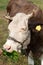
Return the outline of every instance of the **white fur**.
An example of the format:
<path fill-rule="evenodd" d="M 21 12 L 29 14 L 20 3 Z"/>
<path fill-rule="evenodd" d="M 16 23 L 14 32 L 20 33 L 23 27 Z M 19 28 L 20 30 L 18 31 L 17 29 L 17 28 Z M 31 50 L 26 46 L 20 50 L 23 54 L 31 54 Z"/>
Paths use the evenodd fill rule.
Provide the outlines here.
<path fill-rule="evenodd" d="M 43 53 L 40 58 L 41 61 L 41 65 L 43 65 Z"/>
<path fill-rule="evenodd" d="M 34 65 L 34 59 L 29 56 L 28 57 L 28 65 Z"/>
<path fill-rule="evenodd" d="M 25 14 L 22 13 L 18 13 L 18 14 L 17 13 L 15 17 L 14 16 L 12 22 L 9 24 L 8 29 L 9 29 L 10 33 L 9 33 L 9 36 L 10 36 L 21 42 L 23 42 L 26 38 L 28 36 L 28 20 Z M 22 27 L 24 30 L 22 30 Z M 24 30 L 26 30 L 24 31 Z"/>
<path fill-rule="evenodd" d="M 28 57 L 28 65 L 34 65 L 34 60 L 32 51 L 30 51 Z"/>
<path fill-rule="evenodd" d="M 41 61 L 41 65 L 43 65 L 43 58 Z"/>
<path fill-rule="evenodd" d="M 24 47 L 25 49 L 30 42 L 30 30 L 28 30 L 28 18 L 30 17 L 30 13 L 29 16 L 23 13 L 17 13 L 12 19 L 12 21 L 9 25 L 8 27 L 9 31 L 9 36 L 10 36 L 14 38 L 20 42 L 23 42 L 27 37 L 28 36 L 29 36 L 28 39 L 24 44 Z M 11 47 L 11 49 L 9 50 L 5 50 L 9 52 L 10 52 L 14 50 L 18 51 L 17 50 L 17 47 L 20 45 L 20 47 L 22 46 L 18 43 L 15 42 L 11 40 L 7 40 L 3 47 L 5 48 L 3 49 L 6 49 L 6 45 L 12 46 Z"/>

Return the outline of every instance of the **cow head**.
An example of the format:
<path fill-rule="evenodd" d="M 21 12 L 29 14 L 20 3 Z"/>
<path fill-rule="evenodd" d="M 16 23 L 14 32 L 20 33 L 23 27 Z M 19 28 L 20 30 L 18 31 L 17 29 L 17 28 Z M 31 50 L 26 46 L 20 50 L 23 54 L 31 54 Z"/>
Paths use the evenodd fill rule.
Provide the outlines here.
<path fill-rule="evenodd" d="M 33 13 L 27 15 L 23 13 L 17 13 L 14 17 L 10 18 L 12 17 L 6 17 L 12 20 L 12 22 L 8 25 L 9 35 L 9 36 L 6 42 L 3 46 L 3 49 L 7 51 L 8 52 L 12 52 L 14 50 L 20 52 L 20 49 L 23 43 L 23 45 L 25 49 L 30 42 L 30 30 L 28 30 L 28 21 L 33 15 Z"/>

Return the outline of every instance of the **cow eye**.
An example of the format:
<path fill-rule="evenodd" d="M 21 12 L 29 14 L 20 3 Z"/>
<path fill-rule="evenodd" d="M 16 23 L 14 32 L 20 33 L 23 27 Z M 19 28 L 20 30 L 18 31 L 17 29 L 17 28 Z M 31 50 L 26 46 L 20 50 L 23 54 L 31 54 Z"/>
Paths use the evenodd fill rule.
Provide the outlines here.
<path fill-rule="evenodd" d="M 9 20 L 9 25 L 12 21 L 13 20 Z"/>

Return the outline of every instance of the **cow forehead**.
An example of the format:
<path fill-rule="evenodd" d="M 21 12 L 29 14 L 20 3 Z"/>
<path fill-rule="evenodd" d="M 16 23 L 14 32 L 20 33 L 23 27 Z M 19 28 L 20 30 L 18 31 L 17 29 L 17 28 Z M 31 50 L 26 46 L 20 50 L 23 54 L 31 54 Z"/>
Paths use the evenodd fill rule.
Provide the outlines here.
<path fill-rule="evenodd" d="M 27 23 L 28 22 L 27 15 L 23 13 L 17 13 L 13 18 L 12 22 L 9 24 L 8 29 L 13 27 L 14 29 L 16 25 L 17 28 L 19 24 L 20 27 L 26 26 L 24 27 L 28 26 Z"/>
<path fill-rule="evenodd" d="M 13 18 L 13 20 L 19 19 L 17 20 L 22 19 L 28 18 L 26 17 L 28 16 L 24 13 L 17 13 Z"/>

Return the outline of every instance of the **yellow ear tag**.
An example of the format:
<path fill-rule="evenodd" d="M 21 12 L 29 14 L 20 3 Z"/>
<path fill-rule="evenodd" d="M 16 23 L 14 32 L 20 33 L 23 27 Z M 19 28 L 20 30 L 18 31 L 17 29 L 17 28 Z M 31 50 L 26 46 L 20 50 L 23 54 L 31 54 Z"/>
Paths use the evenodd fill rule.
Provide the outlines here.
<path fill-rule="evenodd" d="M 38 31 L 42 30 L 41 29 L 41 25 L 38 25 L 38 27 L 37 25 L 35 29 Z"/>

